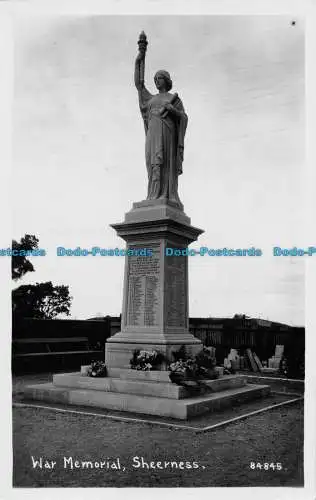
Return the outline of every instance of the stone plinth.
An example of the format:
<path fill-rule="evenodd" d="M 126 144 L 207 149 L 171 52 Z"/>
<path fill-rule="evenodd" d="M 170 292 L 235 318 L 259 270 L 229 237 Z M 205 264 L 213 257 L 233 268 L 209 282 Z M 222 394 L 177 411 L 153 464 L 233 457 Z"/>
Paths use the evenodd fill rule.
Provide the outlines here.
<path fill-rule="evenodd" d="M 188 302 L 188 257 L 184 255 L 178 256 L 168 256 L 166 248 L 186 250 L 189 244 L 197 239 L 203 231 L 191 225 L 190 220 L 179 207 L 165 200 L 135 203 L 133 208 L 126 216 L 124 222 L 112 226 L 126 242 L 128 250 L 137 249 L 138 255 L 127 255 L 125 259 L 125 269 L 121 331 L 106 342 L 105 359 L 108 377 L 102 378 L 91 378 L 84 375 L 86 367 L 81 367 L 82 373 L 57 374 L 53 378 L 53 383 L 30 385 L 24 390 L 26 398 L 39 401 L 130 412 L 184 420 L 269 394 L 270 389 L 268 385 L 247 384 L 245 376 L 223 376 L 213 380 L 204 380 L 190 387 L 190 380 L 183 386 L 173 384 L 169 376 L 168 365 L 173 359 L 172 353 L 179 350 L 183 344 L 188 354 L 197 354 L 202 348 L 202 342 L 189 333 Z M 135 349 L 156 350 L 166 356 L 159 370 L 141 371 L 130 369 L 130 361 Z"/>
<path fill-rule="evenodd" d="M 204 381 L 207 390 L 193 396 L 183 387 L 171 383 L 168 371 L 158 371 L 146 372 L 113 368 L 108 378 L 94 378 L 83 376 L 80 372 L 54 375 L 52 383 L 39 384 L 27 386 L 24 391 L 25 397 L 31 400 L 68 405 L 92 407 L 102 409 L 115 410 L 180 419 L 187 419 L 210 412 L 221 410 L 235 404 L 266 396 L 270 393 L 270 387 L 266 385 L 247 384 L 245 376 L 225 376 L 221 379 Z"/>
<path fill-rule="evenodd" d="M 106 344 L 105 361 L 107 367 L 129 368 L 133 351 L 137 349 L 156 350 L 164 354 L 168 363 L 173 360 L 172 353 L 185 344 L 188 353 L 195 354 L 202 348 L 201 341 L 197 339 L 189 332 L 188 309 L 188 256 L 167 256 L 167 248 L 185 250 L 203 231 L 191 225 L 190 220 L 175 204 L 166 200 L 151 200 L 133 204 L 133 210 L 126 214 L 124 222 L 111 225 L 126 242 L 128 251 L 137 249 L 141 255 L 126 255 L 125 260 L 125 269 L 121 331 L 109 339 Z M 165 363 L 161 369 L 167 368 Z"/>
<path fill-rule="evenodd" d="M 53 376 L 53 383 L 55 387 L 70 387 L 74 389 L 86 389 L 99 390 L 109 392 L 161 397 L 171 399 L 182 399 L 192 397 L 192 393 L 187 388 L 171 383 L 171 381 L 159 376 L 159 373 L 168 374 L 168 371 L 152 372 L 148 372 L 133 370 L 128 370 L 112 369 L 121 370 L 115 373 L 116 377 L 112 376 L 101 378 L 93 378 L 76 373 L 64 374 L 57 374 Z M 200 393 L 208 391 L 213 392 L 217 392 L 246 386 L 246 377 L 233 375 L 213 380 L 204 380 L 201 386 Z M 147 373 L 154 375 L 150 376 L 146 376 Z"/>

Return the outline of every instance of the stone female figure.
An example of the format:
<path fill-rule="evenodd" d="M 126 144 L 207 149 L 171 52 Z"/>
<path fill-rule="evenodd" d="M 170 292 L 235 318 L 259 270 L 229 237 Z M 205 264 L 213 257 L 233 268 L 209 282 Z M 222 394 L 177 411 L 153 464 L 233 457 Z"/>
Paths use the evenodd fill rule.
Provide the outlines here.
<path fill-rule="evenodd" d="M 159 93 L 153 96 L 146 88 L 144 80 L 145 57 L 147 45 L 146 35 L 142 32 L 139 39 L 139 51 L 135 63 L 135 84 L 138 91 L 140 109 L 144 122 L 146 137 L 145 153 L 148 176 L 148 200 L 160 199 L 172 201 L 182 209 L 182 205 L 178 195 L 178 177 L 182 172 L 184 140 L 188 119 L 181 101 L 177 94 L 171 94 L 172 81 L 168 72 L 162 69 L 155 74 L 154 81 Z"/>

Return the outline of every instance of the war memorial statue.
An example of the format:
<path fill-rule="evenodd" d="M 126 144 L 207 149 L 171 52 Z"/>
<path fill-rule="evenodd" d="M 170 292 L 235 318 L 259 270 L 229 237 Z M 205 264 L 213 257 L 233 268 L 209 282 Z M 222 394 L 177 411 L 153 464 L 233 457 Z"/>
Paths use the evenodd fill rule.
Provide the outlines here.
<path fill-rule="evenodd" d="M 140 109 L 144 122 L 146 137 L 145 153 L 148 176 L 148 192 L 147 199 L 167 199 L 174 202 L 178 205 L 182 206 L 178 194 L 178 177 L 182 172 L 184 140 L 188 119 L 181 100 L 177 94 L 171 94 L 172 82 L 169 72 L 162 70 L 157 71 L 153 79 L 158 91 L 157 95 L 152 95 L 145 86 L 145 59 L 148 41 L 144 32 L 142 32 L 138 42 L 139 50 L 135 63 L 135 85 L 138 91 Z"/>
<path fill-rule="evenodd" d="M 172 82 L 170 75 L 166 70 L 157 71 L 154 78 L 158 93 L 154 95 L 149 92 L 145 85 L 145 59 L 148 41 L 143 31 L 138 39 L 138 54 L 135 61 L 134 80 L 138 93 L 140 110 L 145 130 L 145 157 L 148 176 L 148 185 L 147 198 L 142 201 L 133 203 L 133 207 L 125 216 L 124 222 L 111 225 L 127 243 L 127 249 L 138 248 L 151 249 L 151 256 L 141 257 L 127 256 L 125 270 L 121 331 L 108 340 L 106 346 L 106 365 L 128 368 L 132 352 L 139 346 L 144 349 L 156 349 L 166 357 L 165 368 L 172 359 L 172 350 L 187 344 L 187 349 L 195 353 L 202 347 L 201 342 L 188 332 L 188 282 L 187 257 L 166 257 L 166 247 L 185 248 L 204 231 L 191 226 L 189 217 L 184 213 L 183 206 L 178 195 L 178 177 L 182 172 L 184 140 L 188 119 L 179 95 L 170 93 Z"/>
<path fill-rule="evenodd" d="M 168 256 L 166 249 L 187 249 L 189 244 L 197 240 L 202 230 L 191 225 L 190 218 L 185 214 L 178 195 L 178 177 L 182 172 L 184 138 L 188 119 L 181 101 L 177 94 L 171 94 L 172 83 L 169 73 L 163 70 L 157 72 L 154 79 L 159 93 L 153 96 L 146 88 L 144 81 L 145 57 L 147 45 L 146 35 L 142 32 L 138 42 L 139 50 L 135 64 L 135 84 L 138 91 L 140 108 L 145 127 L 146 139 L 145 146 L 148 177 L 148 188 L 147 199 L 135 203 L 122 222 L 111 225 L 120 237 L 125 240 L 127 248 L 125 260 L 121 330 L 106 340 L 105 349 L 106 378 L 96 379 L 86 376 L 88 367 L 81 367 L 81 372 L 54 375 L 52 384 L 39 384 L 26 387 L 26 394 L 31 399 L 52 402 L 60 401 L 73 405 L 81 405 L 181 419 L 185 420 L 241 401 L 263 396 L 269 393 L 271 387 L 264 385 L 247 384 L 245 377 L 240 375 L 223 376 L 213 380 L 204 380 L 202 387 L 208 391 L 197 397 L 176 381 L 172 368 L 177 355 L 180 360 L 185 356 L 203 361 L 203 343 L 189 332 L 189 318 L 188 257 L 186 252 L 180 256 Z M 142 353 L 145 366 L 140 366 L 138 353 Z M 152 362 L 148 368 L 147 355 Z M 135 249 L 141 252 L 135 254 Z"/>

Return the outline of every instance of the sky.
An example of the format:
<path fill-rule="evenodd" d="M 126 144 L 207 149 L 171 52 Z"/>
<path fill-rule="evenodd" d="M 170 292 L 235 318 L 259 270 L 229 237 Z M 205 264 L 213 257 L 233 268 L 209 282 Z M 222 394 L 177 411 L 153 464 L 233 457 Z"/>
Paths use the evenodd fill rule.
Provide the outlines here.
<path fill-rule="evenodd" d="M 18 240 L 26 233 L 35 234 L 48 255 L 31 259 L 36 271 L 27 275 L 19 284 L 47 281 L 68 285 L 73 299 L 71 317 L 83 319 L 100 314 L 121 314 L 124 264 L 122 257 L 56 257 L 56 247 L 80 248 L 124 248 L 124 243 L 109 225 L 122 221 L 134 202 L 145 199 L 147 185 L 144 152 L 145 137 L 133 75 L 139 32 L 145 30 L 149 42 L 146 60 L 146 86 L 154 93 L 153 75 L 159 68 L 168 70 L 189 118 L 185 144 L 183 174 L 179 180 L 179 194 L 191 223 L 205 231 L 191 248 L 246 248 L 254 246 L 263 250 L 262 257 L 189 257 L 189 316 L 229 316 L 240 313 L 296 325 L 304 325 L 305 261 L 299 258 L 272 257 L 272 247 L 305 247 L 312 244 L 304 236 L 305 141 L 304 122 L 304 21 L 286 16 L 218 16 L 104 16 L 16 17 L 14 27 L 13 162 L 12 183 L 14 187 L 13 212 L 13 237 Z"/>

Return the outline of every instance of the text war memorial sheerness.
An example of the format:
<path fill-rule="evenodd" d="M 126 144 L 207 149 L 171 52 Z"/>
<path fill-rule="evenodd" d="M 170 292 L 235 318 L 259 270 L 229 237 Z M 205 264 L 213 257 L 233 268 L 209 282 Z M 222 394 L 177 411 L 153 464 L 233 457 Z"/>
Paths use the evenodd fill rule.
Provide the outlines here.
<path fill-rule="evenodd" d="M 268 397 L 272 385 L 257 379 L 250 381 L 244 374 L 236 374 L 232 367 L 242 368 L 247 364 L 254 371 L 266 372 L 276 370 L 282 355 L 282 346 L 278 347 L 268 367 L 263 367 L 255 353 L 248 349 L 245 356 L 239 356 L 233 348 L 222 366 L 216 366 L 215 347 L 205 348 L 200 340 L 190 333 L 188 311 L 188 256 L 166 256 L 166 248 L 186 249 L 190 243 L 197 240 L 203 231 L 191 224 L 190 218 L 186 215 L 178 194 L 178 177 L 182 172 L 184 141 L 188 119 L 180 95 L 171 93 L 172 81 L 169 73 L 164 70 L 157 71 L 154 78 L 158 93 L 153 96 L 144 85 L 145 58 L 147 46 L 146 36 L 142 31 L 138 43 L 139 49 L 135 64 L 135 80 L 146 137 L 145 151 L 148 180 L 148 192 L 146 200 L 134 203 L 123 222 L 112 224 L 118 235 L 125 240 L 128 249 L 152 249 L 151 255 L 126 255 L 122 310 L 120 331 L 108 338 L 105 347 L 105 364 L 96 364 L 92 370 L 92 377 L 90 366 L 82 366 L 79 372 L 54 374 L 52 383 L 30 385 L 25 388 L 25 396 L 29 399 L 42 402 L 120 411 L 166 418 L 186 420 L 255 399 Z"/>

